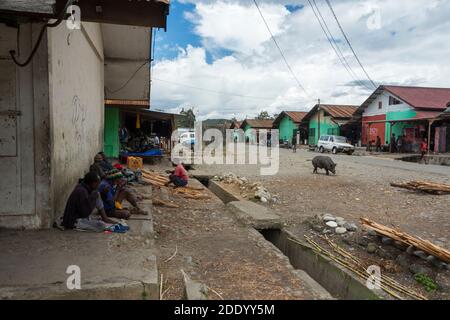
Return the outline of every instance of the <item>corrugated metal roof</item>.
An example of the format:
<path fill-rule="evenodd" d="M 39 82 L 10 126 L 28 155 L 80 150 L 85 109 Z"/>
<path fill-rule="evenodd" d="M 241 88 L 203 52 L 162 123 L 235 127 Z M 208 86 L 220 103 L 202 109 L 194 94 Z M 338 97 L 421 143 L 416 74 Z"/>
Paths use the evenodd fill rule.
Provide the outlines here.
<path fill-rule="evenodd" d="M 235 121 L 230 125 L 230 129 L 239 129 L 241 127 L 242 121 Z"/>
<path fill-rule="evenodd" d="M 273 127 L 278 127 L 279 124 L 284 117 L 289 117 L 294 123 L 299 124 L 301 123 L 303 119 L 308 113 L 309 112 L 290 111 L 282 111 L 278 116 L 273 122 Z"/>
<path fill-rule="evenodd" d="M 308 112 L 289 111 L 288 111 L 283 112 L 283 113 L 290 117 L 295 123 L 300 123 L 303 119 L 308 113 Z"/>
<path fill-rule="evenodd" d="M 450 102 L 450 88 L 438 88 L 418 87 L 396 86 L 382 86 L 384 85 L 378 87 L 360 107 L 358 110 L 358 114 L 362 114 L 367 107 L 381 94 L 386 90 L 388 92 L 394 95 L 398 98 L 404 101 L 413 107 L 418 109 L 422 109 L 445 110 Z"/>
<path fill-rule="evenodd" d="M 339 118 L 343 119 L 347 118 L 350 119 L 356 111 L 358 108 L 358 106 L 350 105 L 326 105 L 320 104 L 320 108 L 324 110 L 328 113 L 334 118 Z"/>
<path fill-rule="evenodd" d="M 411 119 L 416 120 L 423 120 L 434 119 L 438 117 L 442 114 L 440 111 L 419 111 L 415 114 L 417 115 Z"/>
<path fill-rule="evenodd" d="M 395 95 L 409 104 L 414 108 L 425 109 L 434 109 L 445 110 L 447 105 L 450 101 L 450 88 L 438 88 L 416 87 L 390 86 L 383 86 L 385 90 Z"/>
<path fill-rule="evenodd" d="M 241 125 L 241 128 L 245 127 L 245 124 L 247 124 L 256 129 L 271 129 L 273 125 L 273 120 L 268 120 L 250 119 L 245 119 Z"/>
<path fill-rule="evenodd" d="M 331 116 L 334 118 L 339 119 L 351 119 L 355 113 L 358 109 L 358 106 L 350 105 L 339 105 L 325 104 L 321 104 L 319 105 L 315 105 L 303 119 L 303 122 L 309 121 L 312 116 L 316 113 L 319 108 L 319 107 L 326 112 Z"/>

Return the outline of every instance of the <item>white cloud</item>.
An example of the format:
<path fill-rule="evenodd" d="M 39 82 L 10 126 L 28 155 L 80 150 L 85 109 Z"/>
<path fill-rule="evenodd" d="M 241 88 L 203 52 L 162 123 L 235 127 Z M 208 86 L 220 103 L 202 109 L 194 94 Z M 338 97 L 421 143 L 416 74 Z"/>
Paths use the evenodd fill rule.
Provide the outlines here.
<path fill-rule="evenodd" d="M 369 93 L 352 84 L 353 80 L 342 66 L 323 34 L 307 1 L 259 1 L 261 8 L 295 73 L 308 92 L 308 97 L 297 87 L 274 45 L 255 7 L 248 4 L 252 1 L 217 1 L 205 0 L 195 1 L 183 0 L 195 4 L 195 11 L 186 15 L 195 26 L 195 31 L 202 39 L 203 48 L 188 47 L 182 50 L 176 59 L 159 61 L 153 71 L 155 78 L 174 82 L 170 83 L 154 80 L 151 95 L 157 106 L 168 106 L 173 111 L 185 106 L 195 106 L 200 118 L 253 116 L 263 109 L 273 113 L 283 110 L 300 110 L 312 107 L 316 98 L 320 98 L 323 102 L 334 103 L 360 104 Z M 387 83 L 450 87 L 450 44 L 448 33 L 450 25 L 450 1 L 440 0 L 401 0 L 397 1 L 381 0 L 342 1 L 333 0 L 336 12 L 355 49 L 371 77 L 378 82 Z M 346 46 L 330 11 L 324 1 L 316 1 L 333 34 L 341 43 L 341 48 L 361 80 L 365 78 Z M 381 29 L 371 30 L 367 26 L 367 20 L 375 8 L 381 9 Z M 230 50 L 233 54 L 216 60 L 209 65 L 206 61 L 206 51 L 212 52 L 222 49 Z M 252 99 L 195 90 L 192 86 L 210 90 L 269 99 Z M 304 4 L 304 9 L 291 13 L 283 6 L 288 3 Z M 172 83 L 180 83 L 188 86 L 178 86 Z"/>

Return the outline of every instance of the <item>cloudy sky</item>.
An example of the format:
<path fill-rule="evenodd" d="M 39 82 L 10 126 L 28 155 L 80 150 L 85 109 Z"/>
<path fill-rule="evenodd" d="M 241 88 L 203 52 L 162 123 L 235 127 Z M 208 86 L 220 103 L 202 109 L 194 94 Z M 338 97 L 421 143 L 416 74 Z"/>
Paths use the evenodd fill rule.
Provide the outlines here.
<path fill-rule="evenodd" d="M 284 62 L 252 0 L 172 0 L 167 33 L 160 29 L 156 34 L 156 41 L 151 100 L 152 108 L 178 113 L 182 107 L 194 107 L 198 119 L 214 118 L 253 117 L 263 109 L 273 114 L 285 110 L 310 110 L 319 97 L 323 103 L 361 104 L 374 88 L 350 50 L 326 1 L 316 0 L 315 14 L 322 16 L 336 41 L 337 51 L 344 55 L 340 60 L 325 36 L 308 0 L 259 0 L 260 9 L 294 73 L 304 90 L 298 84 Z M 391 84 L 446 87 L 450 87 L 450 0 L 330 0 L 337 17 L 369 77 L 377 84 Z M 348 63 L 349 67 L 345 68 L 341 60 Z"/>

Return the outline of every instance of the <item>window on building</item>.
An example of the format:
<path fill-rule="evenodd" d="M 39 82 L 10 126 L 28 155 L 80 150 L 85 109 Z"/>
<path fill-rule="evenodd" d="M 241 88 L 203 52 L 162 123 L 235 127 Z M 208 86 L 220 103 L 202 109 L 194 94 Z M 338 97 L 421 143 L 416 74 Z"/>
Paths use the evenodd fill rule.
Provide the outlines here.
<path fill-rule="evenodd" d="M 378 109 L 382 109 L 382 101 L 379 101 L 378 104 Z"/>
<path fill-rule="evenodd" d="M 327 133 L 329 135 L 339 135 L 339 129 L 337 128 L 328 128 Z"/>
<path fill-rule="evenodd" d="M 399 100 L 391 96 L 389 96 L 389 105 L 398 105 L 403 103 Z"/>

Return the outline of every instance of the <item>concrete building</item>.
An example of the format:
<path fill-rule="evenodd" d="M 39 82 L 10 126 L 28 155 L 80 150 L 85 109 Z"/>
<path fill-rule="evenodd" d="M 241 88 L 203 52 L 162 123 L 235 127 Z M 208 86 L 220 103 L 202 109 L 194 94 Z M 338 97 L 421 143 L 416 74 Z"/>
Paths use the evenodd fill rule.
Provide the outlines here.
<path fill-rule="evenodd" d="M 0 181 L 0 227 L 36 229 L 50 227 L 55 217 L 63 213 L 66 200 L 79 178 L 85 174 L 95 154 L 103 149 L 104 108 L 105 98 L 116 99 L 149 99 L 149 69 L 151 34 L 151 27 L 165 28 L 168 11 L 168 0 L 147 2 L 110 1 L 97 6 L 91 1 L 78 1 L 82 21 L 79 29 L 70 29 L 62 19 L 66 10 L 66 1 L 25 2 L 1 1 L 0 6 L 0 169 L 2 177 Z M 123 91 L 121 87 L 136 71 L 135 75 Z M 17 65 L 27 61 L 25 66 Z"/>
<path fill-rule="evenodd" d="M 414 87 L 392 86 L 379 86 L 372 94 L 360 107 L 355 115 L 362 120 L 362 129 L 361 136 L 363 145 L 367 145 L 368 141 L 375 142 L 378 135 L 381 138 L 382 144 L 389 144 L 392 135 L 405 137 L 405 152 L 418 152 L 420 143 L 426 138 L 428 138 L 429 149 L 434 150 L 435 125 L 433 126 L 434 119 L 440 115 L 446 108 L 447 104 L 450 100 L 450 88 L 436 88 Z"/>
<path fill-rule="evenodd" d="M 258 143 L 259 141 L 259 134 L 260 130 L 266 130 L 270 132 L 273 126 L 273 120 L 267 120 L 249 119 L 245 119 L 241 124 L 240 128 L 244 131 L 245 142 L 254 143 Z"/>
<path fill-rule="evenodd" d="M 172 132 L 177 129 L 176 124 L 178 119 L 183 117 L 182 115 L 150 110 L 149 100 L 115 100 L 107 99 L 105 102 L 105 136 L 104 151 L 107 157 L 114 158 L 118 158 L 122 150 L 119 139 L 119 129 L 121 125 L 126 128 L 132 136 L 137 130 L 136 125 L 139 120 L 139 130 L 148 137 L 155 135 L 160 139 L 160 147 L 168 154 L 172 148 L 171 140 Z M 145 154 L 139 156 L 146 158 Z"/>
<path fill-rule="evenodd" d="M 292 143 L 293 137 L 300 133 L 298 144 L 305 139 L 307 134 L 306 132 L 300 132 L 300 125 L 303 119 L 307 114 L 307 112 L 289 111 L 282 111 L 279 115 L 273 122 L 273 128 L 279 130 L 279 137 L 282 142 L 289 141 L 287 142 Z"/>
<path fill-rule="evenodd" d="M 303 119 L 303 122 L 308 124 L 309 131 L 308 134 L 308 144 L 311 146 L 316 146 L 321 135 L 346 135 L 342 128 L 344 126 L 351 120 L 358 107 L 359 106 L 347 105 L 316 104 Z"/>

